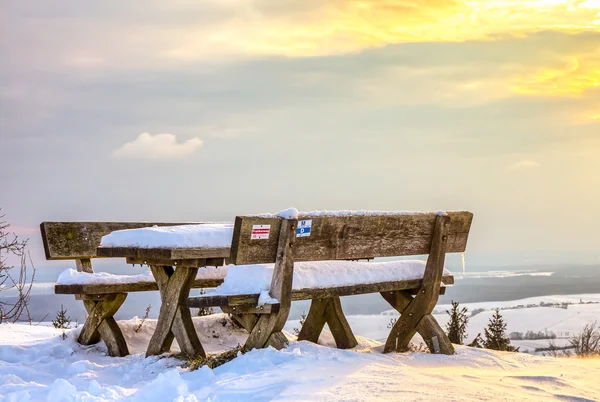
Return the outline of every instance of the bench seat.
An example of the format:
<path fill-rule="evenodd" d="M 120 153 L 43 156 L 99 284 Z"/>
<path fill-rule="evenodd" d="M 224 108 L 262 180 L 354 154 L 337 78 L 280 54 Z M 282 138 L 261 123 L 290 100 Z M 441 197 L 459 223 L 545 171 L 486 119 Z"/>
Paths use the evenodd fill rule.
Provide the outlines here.
<path fill-rule="evenodd" d="M 314 262 L 299 262 L 294 264 L 292 288 L 292 301 L 304 300 L 403 290 L 415 290 L 421 288 L 423 275 L 425 271 L 425 263 L 421 261 L 361 262 L 349 261 L 316 261 Z M 187 303 L 188 307 L 216 307 L 257 306 L 261 295 L 268 291 L 273 270 L 273 264 L 240 265 L 231 265 L 223 283 L 213 291 L 202 296 L 189 298 Z M 450 271 L 444 270 L 441 282 L 444 286 L 454 284 L 454 278 Z"/>
<path fill-rule="evenodd" d="M 104 272 L 94 273 L 78 272 L 69 268 L 60 275 L 55 286 L 55 294 L 72 294 L 95 295 L 136 292 L 145 291 L 158 291 L 158 286 L 151 272 L 147 272 L 139 275 L 117 275 Z M 227 271 L 227 266 L 220 267 L 208 267 L 200 269 L 193 283 L 193 288 L 214 288 L 222 284 Z"/>

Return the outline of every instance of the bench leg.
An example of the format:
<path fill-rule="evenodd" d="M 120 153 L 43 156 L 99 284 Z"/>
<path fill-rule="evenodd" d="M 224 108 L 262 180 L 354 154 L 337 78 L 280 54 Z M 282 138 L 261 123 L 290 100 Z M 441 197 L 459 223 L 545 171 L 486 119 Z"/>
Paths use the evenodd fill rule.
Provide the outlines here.
<path fill-rule="evenodd" d="M 232 319 L 244 328 L 250 334 L 256 325 L 259 319 L 260 315 L 256 314 L 232 314 Z M 287 338 L 281 331 L 271 334 L 267 342 L 267 345 L 279 350 L 287 346 L 288 342 Z M 227 307 L 221 307 L 222 311 L 226 313 L 232 313 L 231 309 Z"/>
<path fill-rule="evenodd" d="M 123 293 L 119 294 L 111 295 L 104 300 L 96 301 L 88 300 L 84 300 L 84 305 L 88 313 L 88 317 L 83 327 L 78 339 L 79 344 L 90 345 L 99 342 L 100 338 L 104 341 L 108 349 L 109 356 L 120 357 L 130 354 L 124 337 L 118 325 L 113 317 L 125 300 L 128 294 Z"/>
<path fill-rule="evenodd" d="M 385 345 L 384 349 L 384 353 L 395 351 L 398 352 L 406 351 L 409 343 L 416 332 L 420 334 L 432 353 L 450 354 L 454 354 L 454 348 L 447 336 L 430 312 L 419 317 L 414 313 L 409 313 L 408 308 L 415 300 L 407 291 L 395 291 L 381 293 L 384 299 L 402 315 L 392 329 Z M 402 321 L 402 317 L 407 317 L 403 320 Z"/>
<path fill-rule="evenodd" d="M 341 349 L 347 349 L 355 347 L 358 343 L 344 315 L 339 297 L 333 297 L 322 299 L 312 299 L 310 309 L 300 332 L 298 336 L 298 340 L 307 340 L 317 344 L 320 333 L 321 333 L 326 322 L 336 342 L 336 346 Z"/>
<path fill-rule="evenodd" d="M 448 228 L 451 217 L 444 215 L 438 215 L 435 222 L 430 249 L 421 287 L 413 298 L 407 291 L 385 292 L 381 294 L 401 315 L 394 325 L 384 347 L 384 353 L 395 351 L 405 351 L 408 347 L 410 341 L 417 331 L 421 334 L 432 353 L 454 354 L 454 349 L 448 338 L 431 314 L 439 298 L 446 249 Z"/>
<path fill-rule="evenodd" d="M 257 348 L 262 348 L 271 343 L 278 345 L 282 343 L 281 347 L 287 346 L 287 339 L 283 342 L 284 336 L 281 332 L 287 320 L 291 305 L 293 270 L 293 266 L 294 262 L 292 249 L 296 234 L 297 219 L 292 219 L 288 220 L 283 220 L 280 228 L 278 248 L 273 275 L 269 292 L 272 297 L 278 300 L 280 304 L 279 311 L 275 313 L 260 315 L 255 325 L 252 329 L 244 346 L 244 350 L 247 351 Z"/>
<path fill-rule="evenodd" d="M 181 351 L 191 357 L 201 356 L 205 358 L 205 352 L 194 328 L 190 311 L 186 305 L 186 301 L 199 268 L 181 267 L 175 270 L 169 266 L 150 266 L 156 280 L 162 300 L 156 329 L 151 339 L 146 353 L 147 357 L 164 353 L 170 350 L 173 339 L 177 339 Z"/>

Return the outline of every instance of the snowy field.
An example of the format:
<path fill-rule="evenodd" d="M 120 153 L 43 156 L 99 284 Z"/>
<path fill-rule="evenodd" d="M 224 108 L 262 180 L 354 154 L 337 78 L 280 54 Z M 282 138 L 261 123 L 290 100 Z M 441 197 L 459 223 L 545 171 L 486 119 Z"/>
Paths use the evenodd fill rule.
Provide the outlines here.
<path fill-rule="evenodd" d="M 181 367 L 182 362 L 166 356 L 145 359 L 143 353 L 154 328 L 155 320 L 145 322 L 140 333 L 133 332 L 138 320 L 120 321 L 132 354 L 124 358 L 109 358 L 103 344 L 85 347 L 77 344 L 75 340 L 81 328 L 67 330 L 67 339 L 62 340 L 60 331 L 51 327 L 16 324 L 0 324 L 0 401 L 92 401 L 115 400 L 150 401 L 248 401 L 289 400 L 300 401 L 331 400 L 356 401 L 379 400 L 424 401 L 592 401 L 600 399 L 600 359 L 550 358 L 517 353 L 506 353 L 458 347 L 456 356 L 434 355 L 414 352 L 401 354 L 380 354 L 382 344 L 359 336 L 359 345 L 350 352 L 331 348 L 332 338 L 325 332 L 320 341 L 325 346 L 292 340 L 288 349 L 277 351 L 273 349 L 255 350 L 213 370 L 203 368 L 192 372 Z M 243 343 L 246 336 L 244 332 L 233 328 L 224 314 L 193 319 L 207 352 L 222 351 Z M 351 317 L 351 325 L 357 325 L 360 317 Z"/>
<path fill-rule="evenodd" d="M 543 296 L 512 301 L 467 303 L 460 305 L 467 307 L 470 312 L 479 309 L 486 310 L 469 318 L 467 341 L 471 341 L 479 332 L 483 335 L 483 330 L 487 325 L 496 308 L 500 308 L 507 326 L 507 333 L 516 332 L 526 333 L 527 331 L 542 332 L 553 332 L 559 338 L 554 341 L 557 346 L 568 345 L 568 337 L 580 332 L 583 327 L 590 322 L 595 321 L 600 322 L 600 294 L 582 294 L 578 295 Z M 400 315 L 394 310 L 388 310 L 379 315 L 355 315 L 347 317 L 350 324 L 355 334 L 384 343 L 389 333 L 388 325 L 392 318 L 396 318 Z M 520 351 L 533 353 L 536 348 L 548 347 L 548 339 L 534 340 L 512 341 L 513 346 L 521 347 Z M 444 327 L 448 319 L 448 315 L 443 311 L 450 309 L 450 305 L 439 304 L 435 310 L 442 314 L 434 314 L 439 323 Z M 538 305 L 542 303 L 567 303 L 575 303 L 569 304 L 567 309 L 556 307 L 543 307 L 517 308 L 517 306 Z M 298 320 L 290 320 L 286 325 L 286 329 L 291 332 L 299 326 Z M 416 337 L 412 342 L 419 343 L 420 339 Z"/>

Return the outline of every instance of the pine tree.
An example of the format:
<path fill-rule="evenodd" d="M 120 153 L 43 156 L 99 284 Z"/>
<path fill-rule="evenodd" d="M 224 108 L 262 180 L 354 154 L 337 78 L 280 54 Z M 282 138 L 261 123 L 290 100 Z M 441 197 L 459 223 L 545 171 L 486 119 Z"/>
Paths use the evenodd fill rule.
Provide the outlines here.
<path fill-rule="evenodd" d="M 488 326 L 484 330 L 485 337 L 484 346 L 486 349 L 490 349 L 502 351 L 516 351 L 510 344 L 510 340 L 506 333 L 506 325 L 500 313 L 499 309 L 496 309 L 494 314 L 490 320 Z"/>
<path fill-rule="evenodd" d="M 469 318 L 467 314 L 469 310 L 465 307 L 459 309 L 459 302 L 452 301 L 452 307 L 450 311 L 446 310 L 447 314 L 450 316 L 450 320 L 446 326 L 448 337 L 451 342 L 457 344 L 462 344 L 466 336 L 466 331 Z"/>

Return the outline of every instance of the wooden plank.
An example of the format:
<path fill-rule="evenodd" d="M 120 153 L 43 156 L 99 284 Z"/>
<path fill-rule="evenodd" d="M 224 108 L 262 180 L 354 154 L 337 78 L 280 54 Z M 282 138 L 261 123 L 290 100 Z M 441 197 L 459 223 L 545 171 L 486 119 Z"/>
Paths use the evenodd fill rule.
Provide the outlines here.
<path fill-rule="evenodd" d="M 144 265 L 151 266 L 149 265 L 168 266 L 195 267 L 196 268 L 205 267 L 207 259 L 195 259 L 173 260 L 158 260 L 154 259 L 150 260 L 140 259 L 130 257 L 126 257 L 126 263 L 134 265 Z"/>
<path fill-rule="evenodd" d="M 146 261 L 148 265 L 177 265 L 177 261 L 182 260 L 201 260 L 202 266 L 206 265 L 206 259 L 210 258 L 219 259 L 228 258 L 230 253 L 230 248 L 150 248 L 128 247 L 97 247 L 96 254 L 97 257 L 113 258 L 128 258 L 138 261 Z"/>
<path fill-rule="evenodd" d="M 55 284 L 55 294 L 71 294 L 94 295 L 99 295 L 117 293 L 124 293 L 150 291 L 157 291 L 158 289 L 156 282 L 139 282 L 135 283 L 104 284 L 68 285 Z M 194 280 L 192 287 L 195 288 L 214 288 L 223 283 L 223 279 L 201 279 L 199 280 Z"/>
<path fill-rule="evenodd" d="M 292 301 L 306 300 L 363 294 L 386 292 L 400 290 L 419 290 L 422 286 L 422 279 L 397 281 L 368 284 L 361 284 L 330 288 L 307 288 L 292 291 Z M 252 305 L 256 306 L 258 302 L 259 294 L 242 294 L 226 296 L 222 295 L 217 296 L 205 295 L 189 298 L 187 304 L 190 307 L 198 308 L 211 307 Z M 446 285 L 450 285 L 454 283 L 454 279 L 453 275 L 442 276 L 442 283 Z"/>
<path fill-rule="evenodd" d="M 93 222 L 41 222 L 40 229 L 47 260 L 59 260 L 83 258 L 92 258 L 96 257 L 96 250 L 100 243 L 102 236 L 106 235 L 117 230 L 134 229 L 155 226 L 174 226 L 196 224 L 201 224 L 205 222 Z"/>
<path fill-rule="evenodd" d="M 298 221 L 295 219 L 283 220 L 280 225 L 279 238 L 273 275 L 269 292 L 270 296 L 278 300 L 280 304 L 279 311 L 276 313 L 265 315 L 261 315 L 257 323 L 250 333 L 244 346 L 244 350 L 248 351 L 255 348 L 261 348 L 265 347 L 272 335 L 281 332 L 287 320 L 291 305 L 294 256 L 293 249 L 296 236 L 296 230 Z"/>
<path fill-rule="evenodd" d="M 296 238 L 294 257 L 295 261 L 338 260 L 352 260 L 376 257 L 415 255 L 427 254 L 431 246 L 434 225 L 437 217 L 436 213 L 419 213 L 421 214 L 329 216 L 300 216 L 299 220 L 312 220 L 311 236 Z M 270 263 L 275 262 L 278 243 L 278 234 L 283 219 L 251 216 L 236 217 L 231 250 L 231 260 L 235 265 L 247 264 Z M 471 212 L 449 212 L 450 222 L 447 238 L 447 252 L 464 252 L 473 216 Z M 271 225 L 270 238 L 261 240 L 251 239 L 252 225 Z"/>

